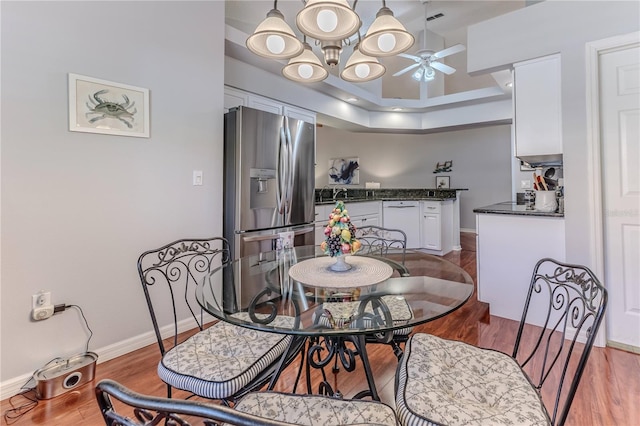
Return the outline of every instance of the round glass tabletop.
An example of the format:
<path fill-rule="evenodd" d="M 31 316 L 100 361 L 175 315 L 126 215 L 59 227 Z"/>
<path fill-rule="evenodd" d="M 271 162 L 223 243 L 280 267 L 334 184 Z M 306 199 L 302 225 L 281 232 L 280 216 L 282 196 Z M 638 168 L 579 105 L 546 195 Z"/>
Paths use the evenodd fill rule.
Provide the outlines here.
<path fill-rule="evenodd" d="M 474 289 L 472 279 L 462 268 L 440 257 L 415 251 L 389 250 L 383 253 L 349 256 L 342 259 L 353 267 L 346 271 L 335 271 L 330 268 L 336 260 L 325 255 L 315 246 L 303 246 L 290 249 L 253 255 L 235 260 L 212 271 L 197 287 L 196 296 L 203 309 L 218 319 L 241 326 L 267 331 L 305 336 L 379 333 L 413 326 L 439 318 L 455 310 L 467 301 Z"/>

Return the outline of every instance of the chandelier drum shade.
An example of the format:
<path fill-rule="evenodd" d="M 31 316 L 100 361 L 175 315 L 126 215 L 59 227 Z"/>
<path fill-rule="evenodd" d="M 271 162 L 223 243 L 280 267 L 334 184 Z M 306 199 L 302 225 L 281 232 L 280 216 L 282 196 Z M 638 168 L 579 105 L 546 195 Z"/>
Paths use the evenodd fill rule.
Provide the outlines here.
<path fill-rule="evenodd" d="M 299 41 L 290 26 L 285 22 L 283 14 L 277 9 L 277 0 L 275 0 L 273 8 L 247 40 L 247 48 L 256 55 L 273 59 L 290 59 L 289 63 L 283 68 L 282 73 L 286 78 L 299 82 L 315 82 L 324 80 L 329 74 L 308 43 Z M 347 0 L 308 0 L 296 17 L 296 26 L 303 36 L 313 38 L 322 50 L 325 63 L 331 68 L 338 67 L 343 44 L 351 45 L 351 37 L 357 34 L 359 39 L 362 22 L 355 10 L 357 0 L 350 6 Z M 394 16 L 383 0 L 382 5 L 365 36 L 358 42 L 340 75 L 342 79 L 352 82 L 364 82 L 378 78 L 386 72 L 386 68 L 378 61 L 377 57 L 392 56 L 405 51 L 413 45 L 415 39 Z"/>

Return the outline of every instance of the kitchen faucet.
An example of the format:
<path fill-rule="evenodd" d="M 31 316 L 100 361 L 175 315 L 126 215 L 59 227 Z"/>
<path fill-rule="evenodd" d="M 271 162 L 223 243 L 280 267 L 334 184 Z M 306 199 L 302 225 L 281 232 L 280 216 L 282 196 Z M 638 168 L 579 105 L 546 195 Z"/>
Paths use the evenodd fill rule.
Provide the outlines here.
<path fill-rule="evenodd" d="M 323 194 L 325 189 L 330 189 L 330 186 L 328 185 L 324 185 L 319 191 L 319 202 L 322 203 L 323 201 Z"/>
<path fill-rule="evenodd" d="M 342 188 L 334 187 L 333 190 L 333 200 L 335 201 L 340 192 L 344 192 L 344 198 L 347 199 L 347 190 L 346 188 Z"/>

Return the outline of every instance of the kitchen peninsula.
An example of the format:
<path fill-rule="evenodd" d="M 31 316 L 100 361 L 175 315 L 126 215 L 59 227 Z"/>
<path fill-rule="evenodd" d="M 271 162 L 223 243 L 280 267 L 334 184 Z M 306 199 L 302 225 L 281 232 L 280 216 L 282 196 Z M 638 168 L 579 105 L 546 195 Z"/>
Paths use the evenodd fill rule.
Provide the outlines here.
<path fill-rule="evenodd" d="M 385 188 L 377 189 L 326 187 L 322 189 L 316 189 L 316 203 L 315 240 L 318 245 L 324 238 L 324 230 L 330 212 L 336 201 L 343 201 L 347 208 L 353 224 L 358 227 L 371 225 L 394 229 L 402 229 L 407 235 L 407 247 L 418 249 L 430 254 L 443 255 L 453 250 L 460 250 L 460 192 L 467 189 L 455 189 L 429 188 L 409 189 Z"/>
<path fill-rule="evenodd" d="M 537 261 L 547 257 L 560 261 L 565 261 L 564 214 L 556 212 L 540 212 L 512 202 L 504 202 L 474 209 L 476 216 L 477 248 L 477 286 L 478 300 L 490 304 L 490 314 L 514 320 L 520 320 L 521 315 L 532 272 Z"/>

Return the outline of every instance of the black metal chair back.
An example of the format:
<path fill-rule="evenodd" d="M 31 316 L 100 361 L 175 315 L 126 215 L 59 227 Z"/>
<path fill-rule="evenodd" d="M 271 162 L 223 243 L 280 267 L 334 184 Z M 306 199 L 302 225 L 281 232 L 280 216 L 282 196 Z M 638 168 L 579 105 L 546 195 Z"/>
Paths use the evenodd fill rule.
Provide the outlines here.
<path fill-rule="evenodd" d="M 173 346 L 179 345 L 179 323 L 190 316 L 201 331 L 203 328 L 204 314 L 194 297 L 196 286 L 209 272 L 231 260 L 228 241 L 220 237 L 205 239 L 182 239 L 153 250 L 146 251 L 138 259 L 137 267 L 160 350 L 162 356 L 170 348 L 166 348 L 161 333 L 161 325 L 169 321 L 167 313 L 172 313 L 171 319 L 173 328 Z"/>
<path fill-rule="evenodd" d="M 225 406 L 191 400 L 185 400 L 173 399 L 143 395 L 132 391 L 112 380 L 104 379 L 97 384 L 95 390 L 97 401 L 106 425 L 111 426 L 141 426 L 165 424 L 170 425 L 197 425 L 212 426 L 220 424 L 247 426 L 263 425 L 268 426 L 282 426 L 287 424 L 237 411 Z M 119 402 L 118 406 L 122 409 L 118 412 L 114 405 L 114 399 Z"/>
<path fill-rule="evenodd" d="M 401 257 L 400 261 L 404 266 L 406 251 L 406 244 L 407 238 L 405 232 L 399 229 L 393 229 L 370 225 L 361 227 L 356 229 L 356 238 L 361 243 L 362 247 L 358 254 L 365 255 L 369 254 L 386 255 L 391 251 L 398 251 Z"/>
<path fill-rule="evenodd" d="M 592 347 L 607 304 L 607 291 L 591 271 L 584 266 L 562 263 L 548 258 L 539 261 L 535 266 L 513 352 L 513 356 L 526 371 L 533 384 L 540 392 L 546 383 L 558 383 L 557 389 L 552 390 L 555 395 L 553 411 L 548 410 L 552 420 L 552 424 L 561 425 L 565 422 Z M 526 320 L 541 326 L 525 325 Z M 526 333 L 526 342 L 523 337 Z"/>

